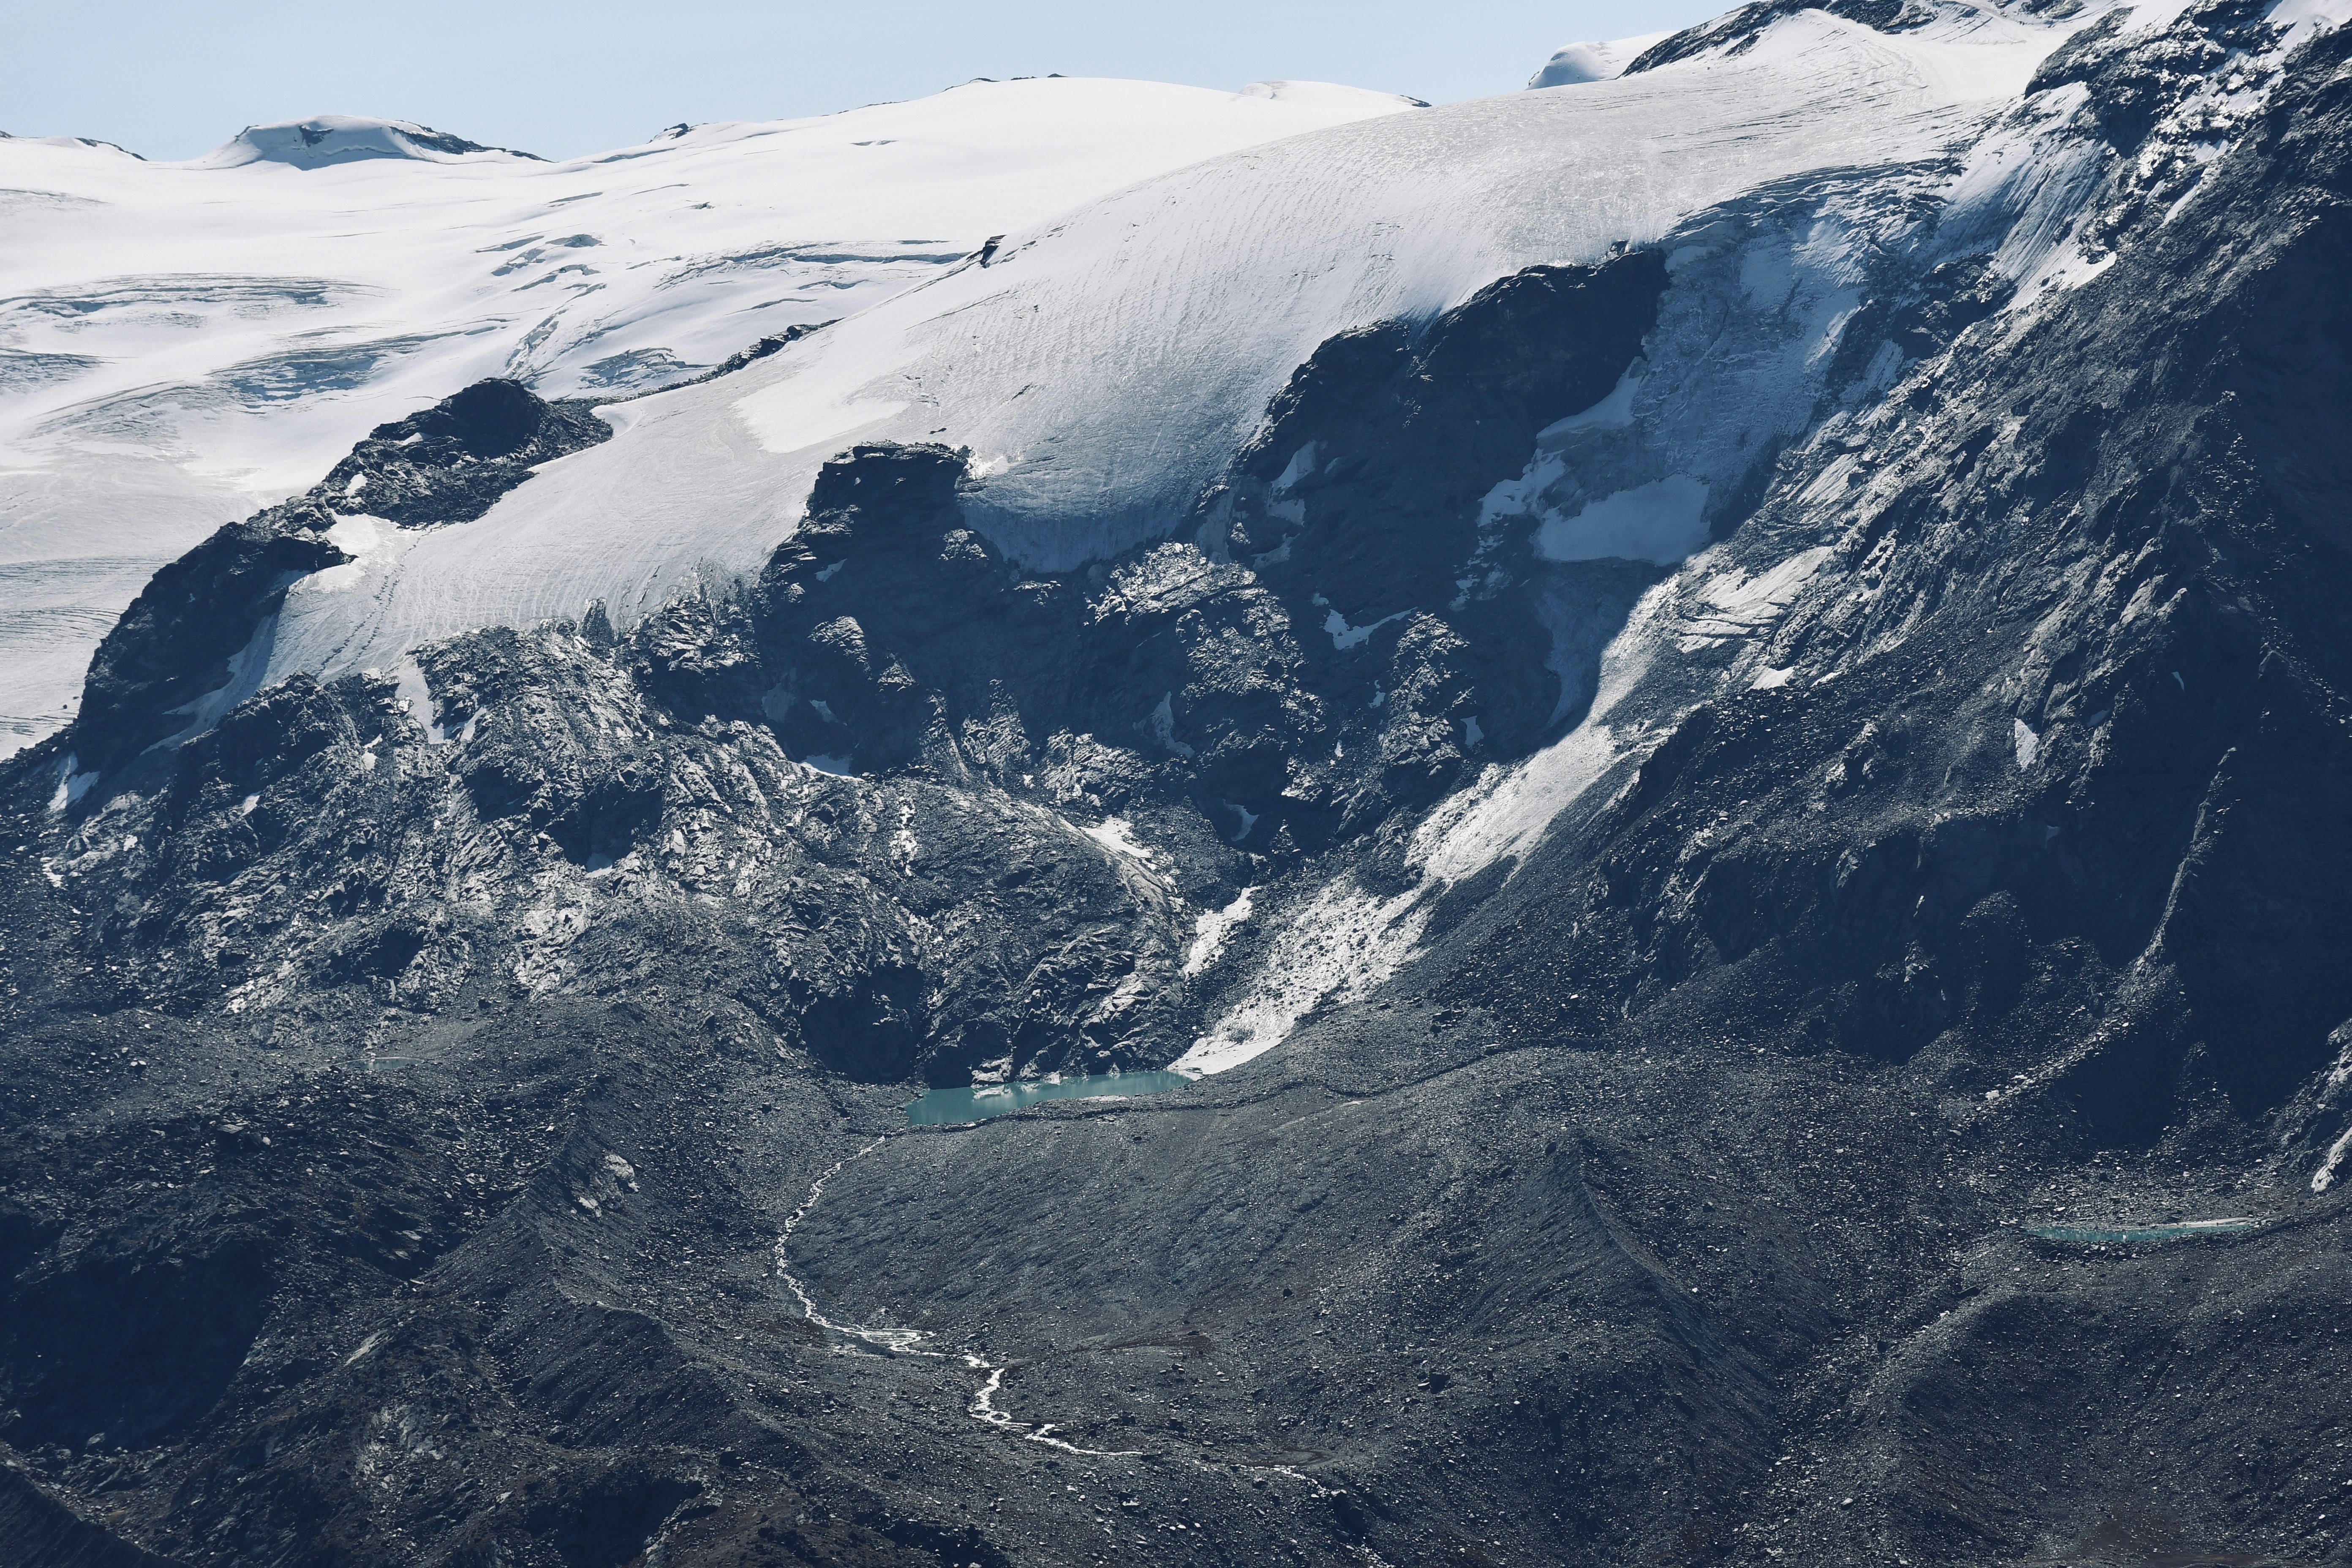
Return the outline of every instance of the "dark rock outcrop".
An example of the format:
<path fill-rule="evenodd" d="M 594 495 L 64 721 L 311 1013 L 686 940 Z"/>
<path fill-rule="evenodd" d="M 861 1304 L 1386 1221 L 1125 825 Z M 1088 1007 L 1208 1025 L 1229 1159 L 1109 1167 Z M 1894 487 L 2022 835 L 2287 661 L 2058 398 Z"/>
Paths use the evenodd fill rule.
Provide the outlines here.
<path fill-rule="evenodd" d="M 8 1543 L 13 1561 L 27 1568 L 174 1568 L 169 1560 L 142 1550 L 83 1519 L 16 1461 L 0 1461 L 0 1540 Z"/>
<path fill-rule="evenodd" d="M 1675 33 L 1654 45 L 1628 64 L 1622 74 L 1629 76 L 1720 50 L 1733 56 L 1746 52 L 1772 23 L 1808 10 L 1817 10 L 1885 33 L 1914 29 L 1934 19 L 1935 10 L 1922 0 L 1830 0 L 1824 5 L 1810 5 L 1801 0 L 1755 0 L 1725 15 Z"/>
<path fill-rule="evenodd" d="M 541 464 L 607 440 L 612 429 L 583 403 L 543 401 L 517 381 L 489 378 L 407 418 L 379 426 L 334 468 L 311 497 L 341 512 L 362 511 L 410 528 L 475 521 Z"/>
<path fill-rule="evenodd" d="M 198 710 L 214 693 L 231 691 L 254 665 L 267 661 L 268 648 L 255 646 L 295 579 L 351 559 L 325 536 L 337 520 L 326 507 L 306 496 L 226 527 L 157 574 L 93 653 L 71 745 L 80 771 L 102 773 L 124 765 L 146 748 L 176 733 L 205 726 Z"/>

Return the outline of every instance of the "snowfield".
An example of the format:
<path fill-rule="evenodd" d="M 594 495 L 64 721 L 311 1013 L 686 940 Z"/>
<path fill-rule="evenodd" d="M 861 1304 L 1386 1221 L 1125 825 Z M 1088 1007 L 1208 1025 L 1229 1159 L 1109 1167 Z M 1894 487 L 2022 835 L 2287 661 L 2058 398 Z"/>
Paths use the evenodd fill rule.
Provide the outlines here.
<path fill-rule="evenodd" d="M 1261 83 L 1234 93 L 1133 80 L 1049 79 L 967 85 L 929 98 L 805 120 L 677 128 L 639 146 L 554 164 L 397 122 L 334 115 L 249 129 L 204 159 L 164 165 L 72 139 L 0 139 L 0 755 L 69 718 L 89 652 L 152 571 L 226 521 L 313 483 L 367 431 L 488 375 L 515 376 L 548 397 L 629 392 L 680 379 L 791 325 L 838 319 L 940 274 L 989 239 L 1141 178 L 1295 133 L 1411 108 L 1409 100 L 1322 83 Z"/>

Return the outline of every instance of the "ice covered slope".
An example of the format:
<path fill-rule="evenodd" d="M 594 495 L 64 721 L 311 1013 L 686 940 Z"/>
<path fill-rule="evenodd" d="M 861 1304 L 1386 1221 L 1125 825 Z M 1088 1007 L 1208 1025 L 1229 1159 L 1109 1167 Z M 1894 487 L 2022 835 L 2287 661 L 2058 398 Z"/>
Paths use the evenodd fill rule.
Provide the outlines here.
<path fill-rule="evenodd" d="M 466 527 L 391 538 L 369 559 L 367 589 L 297 590 L 277 631 L 270 673 L 389 666 L 405 647 L 464 627 L 575 614 L 596 599 L 626 622 L 693 578 L 750 572 L 794 524 L 816 466 L 854 441 L 884 438 L 968 444 L 982 482 L 964 510 L 1010 556 L 1058 570 L 1168 532 L 1260 418 L 1270 396 L 1322 341 L 1349 325 L 1435 313 L 1494 278 L 1536 262 L 1597 261 L 1617 245 L 1654 242 L 1691 214 L 1742 192 L 1811 171 L 1927 158 L 1969 141 L 2065 35 L 2062 28 L 1965 6 L 1937 25 L 1894 37 L 1812 11 L 1780 17 L 1751 46 L 1566 92 L 1519 93 L 1334 128 L 1170 174 L 1008 237 L 988 265 L 960 264 L 733 378 L 633 404 L 615 413 L 619 437 L 553 466 Z"/>
<path fill-rule="evenodd" d="M 926 99 L 808 120 L 698 126 L 596 157 L 546 164 L 398 122 L 331 116 L 250 129 L 204 160 L 162 165 L 72 139 L 0 139 L 0 755 L 55 728 L 69 713 L 89 650 L 152 570 L 231 518 L 312 483 L 364 433 L 487 375 L 517 376 L 550 396 L 641 388 L 677 378 L 793 323 L 838 318 L 939 273 L 987 240 L 1139 179 L 1273 139 L 1410 107 L 1400 98 L 1318 83 L 1258 83 L 1237 93 L 1134 81 L 1048 79 L 968 85 Z"/>

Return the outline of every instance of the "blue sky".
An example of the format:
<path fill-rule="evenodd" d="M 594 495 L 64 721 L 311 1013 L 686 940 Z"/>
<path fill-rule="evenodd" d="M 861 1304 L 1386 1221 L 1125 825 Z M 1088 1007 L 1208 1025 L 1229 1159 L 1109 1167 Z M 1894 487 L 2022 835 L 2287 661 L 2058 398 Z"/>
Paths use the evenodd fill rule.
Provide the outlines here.
<path fill-rule="evenodd" d="M 1181 5 L 899 1 L 848 5 L 704 0 L 619 4 L 607 0 L 413 0 L 215 5 L 125 0 L 100 6 L 0 0 L 0 132 L 98 136 L 154 159 L 197 156 L 248 124 L 331 111 L 410 119 L 478 141 L 562 158 L 637 142 L 670 122 L 797 116 L 922 95 L 972 78 L 1048 74 L 1124 76 L 1231 88 L 1256 79 L 1328 79 L 1442 101 L 1515 89 L 1561 44 L 1682 26 L 1723 8 L 1729 0 L 1475 0 L 1451 5 L 1363 0 L 1190 0 Z"/>

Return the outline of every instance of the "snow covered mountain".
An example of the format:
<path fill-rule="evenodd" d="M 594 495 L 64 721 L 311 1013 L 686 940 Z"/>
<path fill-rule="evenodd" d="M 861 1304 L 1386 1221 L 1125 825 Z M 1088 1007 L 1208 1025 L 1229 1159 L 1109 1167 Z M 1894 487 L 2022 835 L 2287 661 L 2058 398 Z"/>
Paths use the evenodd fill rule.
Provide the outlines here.
<path fill-rule="evenodd" d="M 0 766 L 12 858 L 0 862 L 0 1546 L 192 1563 L 1300 1563 L 2326 1562 L 2337 1555 L 2352 1109 L 2352 32 L 2340 0 L 1759 2 L 1539 90 L 1402 114 L 1315 89 L 1331 121 L 1161 167 L 999 225 L 843 311 L 777 308 L 754 355 L 655 330 L 686 266 L 606 267 L 560 328 L 415 363 L 457 368 L 157 571 L 97 645 L 72 721 Z M 365 179 L 614 182 L 614 167 L 459 158 L 177 172 L 309 193 Z M 546 203 L 499 228 L 548 290 L 565 279 Z M 698 378 L 643 397 L 604 358 L 654 342 Z M 506 296 L 469 272 L 454 320 Z"/>
<path fill-rule="evenodd" d="M 1598 263 L 1615 247 L 1664 243 L 1686 221 L 1746 190 L 1840 166 L 1900 167 L 1938 158 L 2021 89 L 2057 33 L 2045 25 L 1989 14 L 1895 37 L 1819 13 L 1800 13 L 1770 29 L 1761 46 L 1682 72 L 1644 75 L 1575 95 L 1512 96 L 1375 120 L 1192 166 L 1004 237 L 990 260 L 954 260 L 926 283 L 738 376 L 614 411 L 622 439 L 551 472 L 465 531 L 386 534 L 363 563 L 369 592 L 297 589 L 254 681 L 395 664 L 406 647 L 467 626 L 577 615 L 595 601 L 625 627 L 698 571 L 751 574 L 800 515 L 818 466 L 853 440 L 938 441 L 975 452 L 969 514 L 990 542 L 1024 564 L 1058 573 L 1167 535 L 1250 434 L 1293 370 L 1334 333 L 1386 319 L 1427 320 L 1494 279 L 1531 264 Z M 1705 497 L 1734 493 L 1766 452 L 1739 430 L 1764 406 L 1780 437 L 1802 429 L 1822 391 L 1823 339 L 1858 300 L 1836 279 L 1852 259 L 1790 239 L 1749 264 L 1785 274 L 1797 293 L 1756 315 L 1748 402 L 1697 410 L 1653 382 L 1675 424 L 1627 417 L 1644 446 L 1617 488 L 1674 539 L 1612 552 L 1677 559 L 1709 535 Z M 2015 180 L 1962 193 L 1954 226 L 2000 224 L 2023 194 Z M 2032 272 L 2064 234 L 2058 227 L 2014 264 Z M 1897 176 L 1953 185 L 1958 166 Z M 1342 605 L 1370 619 L 1403 605 Z M 1652 517 L 1661 496 L 1682 510 Z"/>
<path fill-rule="evenodd" d="M 968 85 L 930 98 L 809 120 L 674 128 L 640 147 L 552 164 L 400 122 L 331 115 L 252 128 L 187 165 L 146 163 L 103 144 L 53 138 L 0 140 L 0 183 L 11 242 L 0 254 L 0 746 L 11 751 L 69 719 L 89 651 L 147 575 L 228 518 L 306 487 L 371 427 L 489 374 L 516 378 L 551 396 L 620 395 L 689 377 L 787 328 L 835 319 L 937 274 L 1000 234 L 1146 176 L 1295 132 L 1408 108 L 1405 100 L 1318 83 L 1260 83 L 1236 93 L 1129 81 L 1053 79 Z"/>

